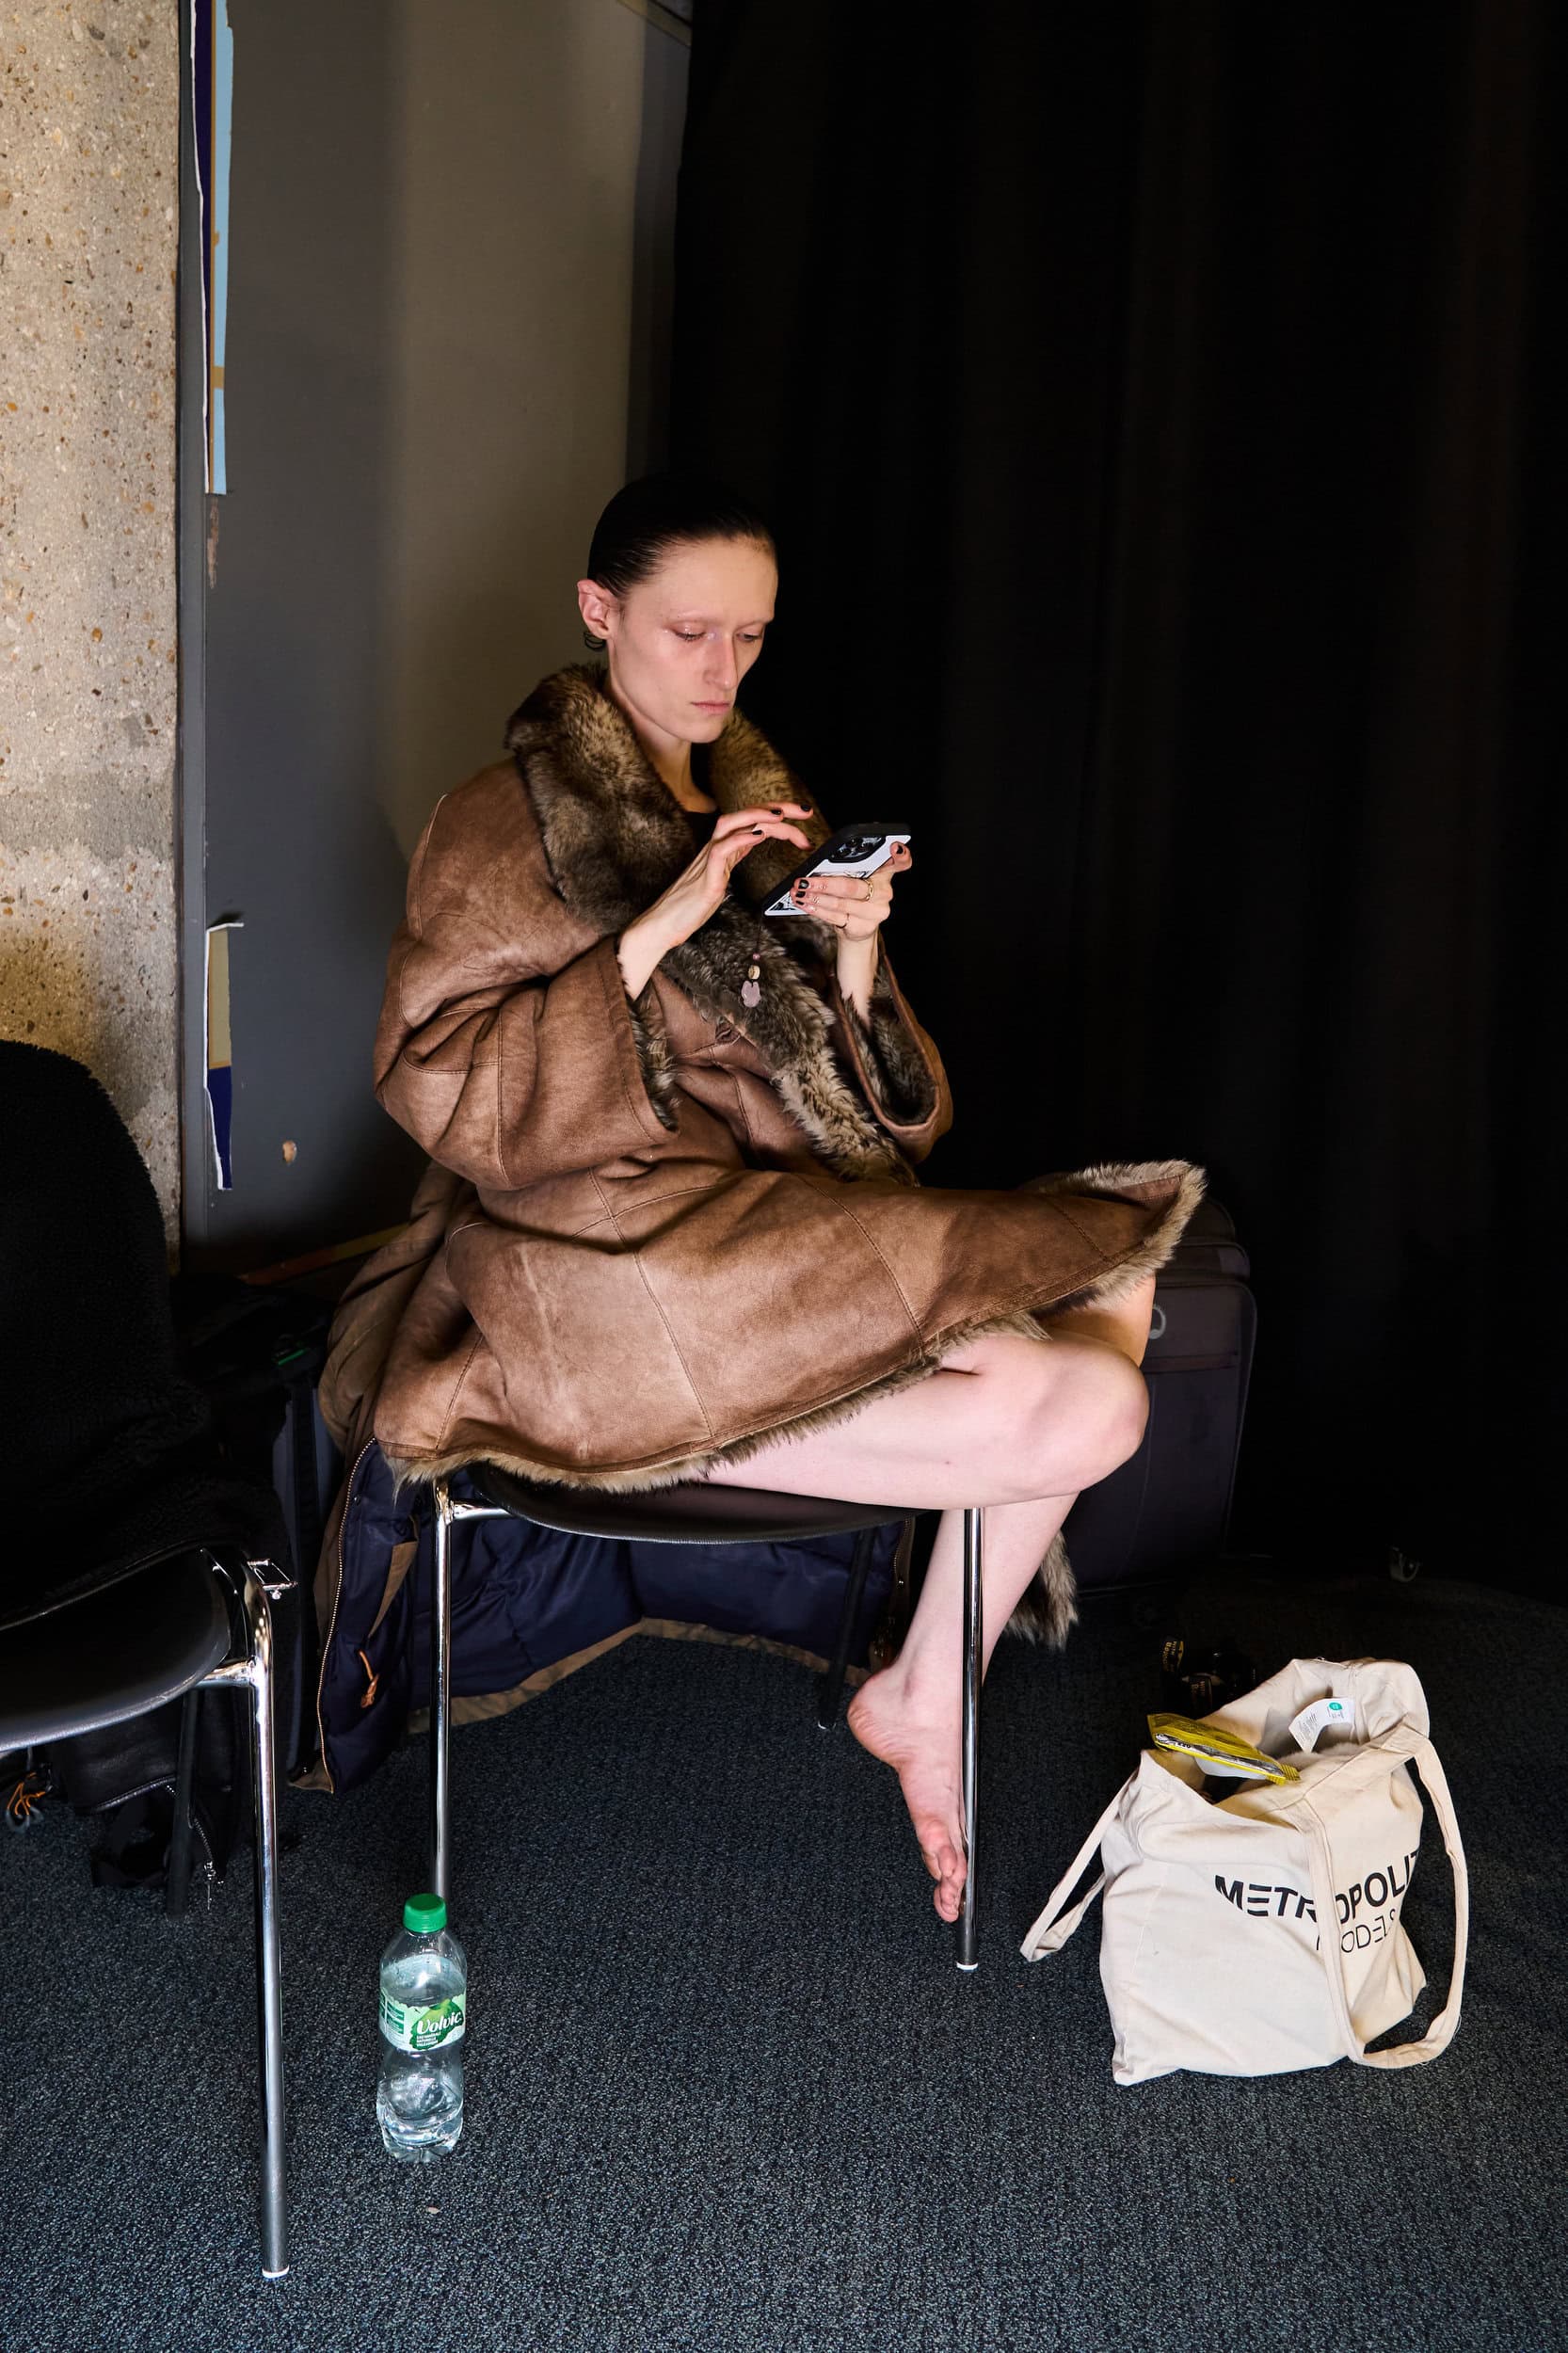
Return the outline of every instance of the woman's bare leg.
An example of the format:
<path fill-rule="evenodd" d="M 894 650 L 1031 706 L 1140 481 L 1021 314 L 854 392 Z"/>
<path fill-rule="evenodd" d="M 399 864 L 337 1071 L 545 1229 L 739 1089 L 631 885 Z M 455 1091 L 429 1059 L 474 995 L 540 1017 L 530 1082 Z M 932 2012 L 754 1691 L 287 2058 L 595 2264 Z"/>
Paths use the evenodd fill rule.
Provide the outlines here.
<path fill-rule="evenodd" d="M 1146 1391 L 1124 1352 L 1096 1336 L 1064 1331 L 1047 1346 L 1012 1334 L 992 1334 L 948 1352 L 938 1369 L 902 1389 L 875 1398 L 842 1419 L 799 1437 L 780 1437 L 741 1462 L 717 1464 L 705 1476 L 716 1483 L 888 1505 L 895 1511 L 1026 1501 L 1076 1491 L 1106 1474 L 1138 1444 L 1146 1416 Z"/>
<path fill-rule="evenodd" d="M 898 1657 L 855 1693 L 846 1717 L 851 1730 L 863 1746 L 896 1771 L 925 1865 L 935 1881 L 934 1905 L 944 1921 L 957 1918 L 966 1874 L 960 1785 L 961 1657 L 963 1625 L 963 1516 L 954 1509 L 941 1517 L 918 1607 Z M 1076 1498 L 1068 1495 L 984 1509 L 983 1673 L 1001 1631 Z"/>
<path fill-rule="evenodd" d="M 1147 1395 L 1137 1370 L 1146 1345 L 1155 1287 L 1151 1277 L 1115 1305 L 1076 1308 L 1047 1319 L 1054 1343 L 1045 1348 L 1020 1336 L 994 1335 L 950 1353 L 941 1369 L 908 1388 L 876 1400 L 850 1418 L 798 1440 L 782 1440 L 739 1465 L 715 1467 L 714 1482 L 943 1511 L 921 1594 L 899 1657 L 856 1693 L 847 1721 L 861 1744 L 896 1769 L 942 1918 L 956 1918 L 965 1877 L 958 1773 L 959 1674 L 962 1631 L 962 1506 L 984 1505 L 984 1662 L 1081 1488 L 1106 1476 L 1138 1448 L 1146 1418 Z"/>

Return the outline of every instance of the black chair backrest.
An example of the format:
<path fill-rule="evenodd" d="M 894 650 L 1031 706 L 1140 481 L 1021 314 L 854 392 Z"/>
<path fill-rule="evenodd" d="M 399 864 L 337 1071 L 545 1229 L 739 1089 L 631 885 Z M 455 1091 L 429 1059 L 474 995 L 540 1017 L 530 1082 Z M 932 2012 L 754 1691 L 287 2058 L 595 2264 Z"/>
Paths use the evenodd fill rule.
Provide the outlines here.
<path fill-rule="evenodd" d="M 0 1626 L 25 1621 L 94 1590 L 182 1545 L 227 1541 L 263 1553 L 276 1524 L 273 1498 L 226 1476 L 216 1453 L 205 1399 L 178 1373 L 163 1221 L 153 1186 L 137 1148 L 105 1091 L 85 1067 L 63 1054 L 24 1043 L 0 1041 L 0 1428 L 6 1434 L 8 1477 L 5 1523 L 0 1534 Z"/>

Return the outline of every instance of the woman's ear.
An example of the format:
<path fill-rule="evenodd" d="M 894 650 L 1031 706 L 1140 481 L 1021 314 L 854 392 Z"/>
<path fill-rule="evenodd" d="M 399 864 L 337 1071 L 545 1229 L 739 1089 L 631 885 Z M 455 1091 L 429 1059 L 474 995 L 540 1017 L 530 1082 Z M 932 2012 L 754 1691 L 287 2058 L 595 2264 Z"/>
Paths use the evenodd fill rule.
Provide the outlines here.
<path fill-rule="evenodd" d="M 576 584 L 581 615 L 586 627 L 598 637 L 608 639 L 611 630 L 605 625 L 614 619 L 614 604 L 598 584 L 590 579 L 583 579 Z"/>

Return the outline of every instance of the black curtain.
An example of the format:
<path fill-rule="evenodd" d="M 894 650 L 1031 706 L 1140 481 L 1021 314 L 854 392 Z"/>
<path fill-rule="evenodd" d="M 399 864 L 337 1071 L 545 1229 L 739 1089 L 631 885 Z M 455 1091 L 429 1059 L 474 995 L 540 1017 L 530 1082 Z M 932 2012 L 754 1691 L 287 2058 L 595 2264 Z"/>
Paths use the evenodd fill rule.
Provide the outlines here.
<path fill-rule="evenodd" d="M 1399 1547 L 1430 1568 L 1556 1587 L 1556 1463 L 1564 1418 L 1560 901 L 1567 881 L 1558 602 L 1568 390 L 1552 334 L 1563 290 L 1564 11 L 1551 0 L 1296 9 L 991 0 L 929 12 L 830 0 L 698 0 L 678 219 L 672 458 L 727 475 L 774 520 L 782 556 L 778 619 L 744 700 L 836 816 L 908 815 L 918 866 L 900 889 L 888 947 L 952 1069 L 958 1121 L 927 1167 L 929 1182 L 999 1185 L 1099 1159 L 1180 1155 L 1203 1162 L 1253 1255 L 1261 1338 L 1232 1544 L 1356 1567 Z"/>

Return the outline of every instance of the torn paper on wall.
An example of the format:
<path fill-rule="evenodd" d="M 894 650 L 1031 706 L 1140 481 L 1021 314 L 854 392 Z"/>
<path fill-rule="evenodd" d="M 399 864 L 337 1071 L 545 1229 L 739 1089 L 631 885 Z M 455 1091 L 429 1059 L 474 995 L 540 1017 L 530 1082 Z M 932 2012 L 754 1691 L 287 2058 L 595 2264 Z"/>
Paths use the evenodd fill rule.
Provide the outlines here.
<path fill-rule="evenodd" d="M 228 919 L 209 926 L 205 936 L 205 971 L 204 1000 L 205 1040 L 204 1066 L 217 1190 L 233 1189 L 232 1145 L 233 1094 L 231 1007 L 230 933 L 243 927 L 242 919 Z"/>

